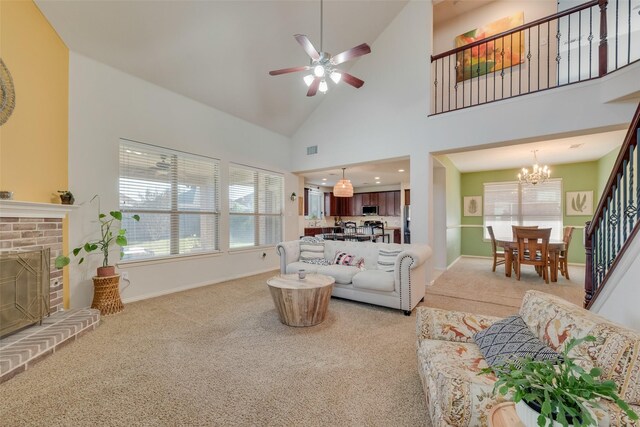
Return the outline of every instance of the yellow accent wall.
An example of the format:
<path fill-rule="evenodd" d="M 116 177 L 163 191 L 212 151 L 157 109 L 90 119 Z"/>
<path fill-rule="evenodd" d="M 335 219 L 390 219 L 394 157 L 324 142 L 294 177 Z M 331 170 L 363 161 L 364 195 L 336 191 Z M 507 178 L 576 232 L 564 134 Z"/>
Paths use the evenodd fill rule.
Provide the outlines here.
<path fill-rule="evenodd" d="M 2 1 L 0 3 L 0 55 L 12 75 L 16 96 L 16 106 L 10 118 L 0 129 L 0 189 L 14 191 L 14 200 L 42 202 L 60 202 L 52 193 L 66 188 L 68 173 L 68 104 L 69 50 L 34 3 L 30 0 Z"/>
<path fill-rule="evenodd" d="M 0 56 L 11 73 L 15 87 L 16 105 L 13 113 L 5 124 L 0 127 L 0 189 L 14 191 L 14 200 L 53 203 L 60 203 L 55 193 L 68 187 L 68 117 L 69 95 L 69 50 L 32 0 L 0 0 Z M 65 286 L 64 294 L 65 306 L 68 306 L 68 276 L 65 270 L 64 282 Z M 65 219 L 64 250 L 68 251 L 67 242 L 67 223 Z"/>

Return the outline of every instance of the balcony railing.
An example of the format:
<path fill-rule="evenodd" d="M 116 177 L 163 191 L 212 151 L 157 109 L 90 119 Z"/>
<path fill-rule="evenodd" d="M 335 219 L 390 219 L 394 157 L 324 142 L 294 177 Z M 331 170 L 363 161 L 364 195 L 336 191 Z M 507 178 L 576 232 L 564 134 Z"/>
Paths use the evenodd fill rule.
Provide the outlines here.
<path fill-rule="evenodd" d="M 437 114 L 492 102 L 597 78 L 640 59 L 640 0 L 595 0 L 492 36 L 477 40 L 468 44 L 431 57 L 433 81 L 432 114 Z"/>

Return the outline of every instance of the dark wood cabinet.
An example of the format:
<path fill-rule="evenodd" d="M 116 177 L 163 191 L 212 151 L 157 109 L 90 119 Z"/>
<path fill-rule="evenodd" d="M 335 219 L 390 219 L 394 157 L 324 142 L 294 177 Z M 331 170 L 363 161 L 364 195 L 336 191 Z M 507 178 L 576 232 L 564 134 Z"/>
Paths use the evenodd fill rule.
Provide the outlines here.
<path fill-rule="evenodd" d="M 394 193 L 393 191 L 394 197 L 394 211 L 393 216 L 401 216 L 402 212 L 401 211 L 401 192 L 399 191 L 395 191 Z"/>
<path fill-rule="evenodd" d="M 396 243 L 401 243 L 401 230 L 399 229 L 394 229 L 393 238 L 393 242 Z"/>
<path fill-rule="evenodd" d="M 362 215 L 363 197 L 363 193 L 355 193 L 353 197 L 353 202 L 351 216 L 358 216 Z"/>
<path fill-rule="evenodd" d="M 304 188 L 304 194 L 303 198 L 304 208 L 304 216 L 308 216 L 308 212 L 309 202 L 308 200 L 309 190 L 308 188 Z"/>
<path fill-rule="evenodd" d="M 329 193 L 324 193 L 325 199 L 325 210 L 328 216 L 353 216 L 353 197 L 335 197 L 332 191 Z"/>
<path fill-rule="evenodd" d="M 387 216 L 386 194 L 386 192 L 380 192 L 375 194 L 377 194 L 377 202 L 374 206 L 378 206 L 378 215 L 381 216 Z"/>
<path fill-rule="evenodd" d="M 410 189 L 405 189 L 404 192 L 405 192 L 405 196 L 404 205 L 410 205 Z"/>

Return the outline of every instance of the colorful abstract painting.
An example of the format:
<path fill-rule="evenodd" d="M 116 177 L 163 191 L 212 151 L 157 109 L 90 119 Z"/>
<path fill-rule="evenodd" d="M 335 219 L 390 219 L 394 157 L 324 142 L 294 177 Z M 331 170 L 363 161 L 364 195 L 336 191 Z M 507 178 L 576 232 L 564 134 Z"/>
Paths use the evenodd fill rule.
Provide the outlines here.
<path fill-rule="evenodd" d="M 459 82 L 507 68 L 519 64 L 524 61 L 524 30 L 471 48 L 457 54 L 457 62 L 456 81 Z M 524 13 L 520 12 L 470 31 L 456 37 L 455 42 L 456 47 L 461 47 L 517 27 L 524 24 Z"/>

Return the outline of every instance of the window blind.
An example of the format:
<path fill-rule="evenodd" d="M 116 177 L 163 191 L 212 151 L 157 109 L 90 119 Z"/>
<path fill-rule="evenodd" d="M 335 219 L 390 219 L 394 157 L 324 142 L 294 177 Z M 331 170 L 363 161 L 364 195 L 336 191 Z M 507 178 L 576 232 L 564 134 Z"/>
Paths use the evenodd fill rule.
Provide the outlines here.
<path fill-rule="evenodd" d="M 128 246 L 124 250 L 124 259 L 133 259 L 215 251 L 219 249 L 219 231 L 220 181 L 218 160 L 122 139 L 120 143 L 120 176 L 119 183 L 120 209 L 124 212 L 140 215 L 141 219 L 137 222 L 127 219 L 123 220 L 123 227 L 127 229 Z"/>
<path fill-rule="evenodd" d="M 490 239 L 485 226 L 492 226 L 497 239 L 510 239 L 512 235 L 512 225 L 537 225 L 541 228 L 551 228 L 551 240 L 561 240 L 563 228 L 562 203 L 562 179 L 552 179 L 536 185 L 522 184 L 515 182 L 484 183 L 484 239 Z"/>
<path fill-rule="evenodd" d="M 284 183 L 283 175 L 241 165 L 231 164 L 229 168 L 229 202 L 230 224 L 230 249 L 275 244 L 282 240 L 283 233 Z"/>

